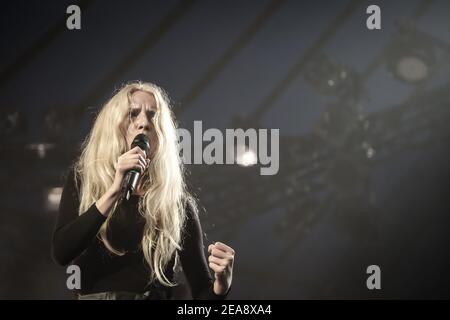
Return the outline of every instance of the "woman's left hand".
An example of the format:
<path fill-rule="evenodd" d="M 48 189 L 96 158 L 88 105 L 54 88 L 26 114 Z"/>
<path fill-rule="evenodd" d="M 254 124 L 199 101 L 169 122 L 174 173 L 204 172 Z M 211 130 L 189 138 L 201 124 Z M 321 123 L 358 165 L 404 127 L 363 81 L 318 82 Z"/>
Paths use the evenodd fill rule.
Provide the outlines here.
<path fill-rule="evenodd" d="M 214 293 L 217 295 L 222 295 L 226 294 L 231 286 L 232 280 L 232 275 L 235 252 L 232 248 L 227 245 L 220 242 L 216 242 L 213 244 L 209 245 L 208 250 L 209 256 L 208 260 L 209 266 L 214 272 L 215 276 L 214 287 Z"/>

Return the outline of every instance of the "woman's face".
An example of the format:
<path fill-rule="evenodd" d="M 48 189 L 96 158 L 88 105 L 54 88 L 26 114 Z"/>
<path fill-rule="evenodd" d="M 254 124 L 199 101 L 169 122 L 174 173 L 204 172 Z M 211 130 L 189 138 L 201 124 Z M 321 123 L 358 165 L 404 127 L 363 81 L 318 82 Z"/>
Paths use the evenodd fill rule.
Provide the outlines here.
<path fill-rule="evenodd" d="M 154 155 L 158 141 L 154 125 L 152 120 L 157 110 L 157 104 L 153 94 L 140 90 L 133 93 L 131 97 L 132 103 L 131 103 L 128 117 L 128 121 L 125 122 L 126 132 L 126 137 L 128 148 L 131 148 L 131 144 L 136 135 L 143 133 L 149 138 L 150 144 L 150 152 L 147 153 L 147 157 L 151 159 Z"/>

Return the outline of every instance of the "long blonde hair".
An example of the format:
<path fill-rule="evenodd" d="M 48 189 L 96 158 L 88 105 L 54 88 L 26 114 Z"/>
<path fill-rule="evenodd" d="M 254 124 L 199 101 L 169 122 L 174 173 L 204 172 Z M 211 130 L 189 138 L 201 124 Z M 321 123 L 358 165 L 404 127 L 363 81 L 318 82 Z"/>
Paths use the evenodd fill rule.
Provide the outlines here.
<path fill-rule="evenodd" d="M 139 90 L 153 94 L 157 104 L 157 109 L 153 122 L 158 140 L 154 156 L 141 178 L 142 188 L 145 192 L 139 203 L 139 212 L 146 220 L 141 244 L 144 256 L 151 269 L 150 283 L 156 279 L 162 284 L 168 286 L 176 285 L 165 276 L 165 270 L 172 258 L 176 256 L 177 249 L 181 249 L 182 233 L 186 215 L 185 210 L 186 200 L 191 200 L 185 186 L 182 161 L 179 155 L 175 121 L 170 106 L 169 98 L 163 89 L 154 84 L 137 81 L 127 84 L 117 91 L 113 96 L 101 109 L 96 118 L 92 129 L 82 146 L 82 153 L 75 165 L 75 174 L 80 178 L 80 198 L 79 215 L 84 212 L 107 191 L 113 182 L 115 174 L 114 165 L 120 155 L 127 151 L 128 147 L 123 129 L 128 117 L 132 94 Z M 116 203 L 107 219 L 100 229 L 98 236 L 108 249 L 115 254 L 120 255 L 126 253 L 112 247 L 107 238 L 106 231 L 111 218 L 118 204 Z"/>

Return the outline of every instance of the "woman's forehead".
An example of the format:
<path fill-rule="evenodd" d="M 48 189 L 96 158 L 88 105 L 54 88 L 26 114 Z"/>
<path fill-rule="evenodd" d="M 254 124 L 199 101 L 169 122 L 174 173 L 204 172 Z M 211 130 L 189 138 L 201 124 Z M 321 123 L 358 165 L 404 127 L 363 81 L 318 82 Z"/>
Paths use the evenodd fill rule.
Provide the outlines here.
<path fill-rule="evenodd" d="M 131 102 L 132 106 L 139 107 L 145 106 L 147 109 L 156 110 L 157 108 L 157 103 L 155 98 L 153 94 L 145 91 L 139 90 L 134 92 L 133 92 L 131 96 Z"/>

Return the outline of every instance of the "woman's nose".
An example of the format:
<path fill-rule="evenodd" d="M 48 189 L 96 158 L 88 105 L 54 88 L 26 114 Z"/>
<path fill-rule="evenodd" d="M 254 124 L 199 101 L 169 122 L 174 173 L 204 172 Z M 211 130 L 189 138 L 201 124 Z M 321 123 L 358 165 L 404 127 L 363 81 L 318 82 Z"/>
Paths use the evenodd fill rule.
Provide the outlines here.
<path fill-rule="evenodd" d="M 148 131 L 150 128 L 150 124 L 147 118 L 148 117 L 142 116 L 138 119 L 137 126 L 138 130 L 143 130 Z"/>
<path fill-rule="evenodd" d="M 138 130 L 142 130 L 147 131 L 150 129 L 149 122 L 144 120 L 140 122 L 139 122 L 138 126 Z"/>

